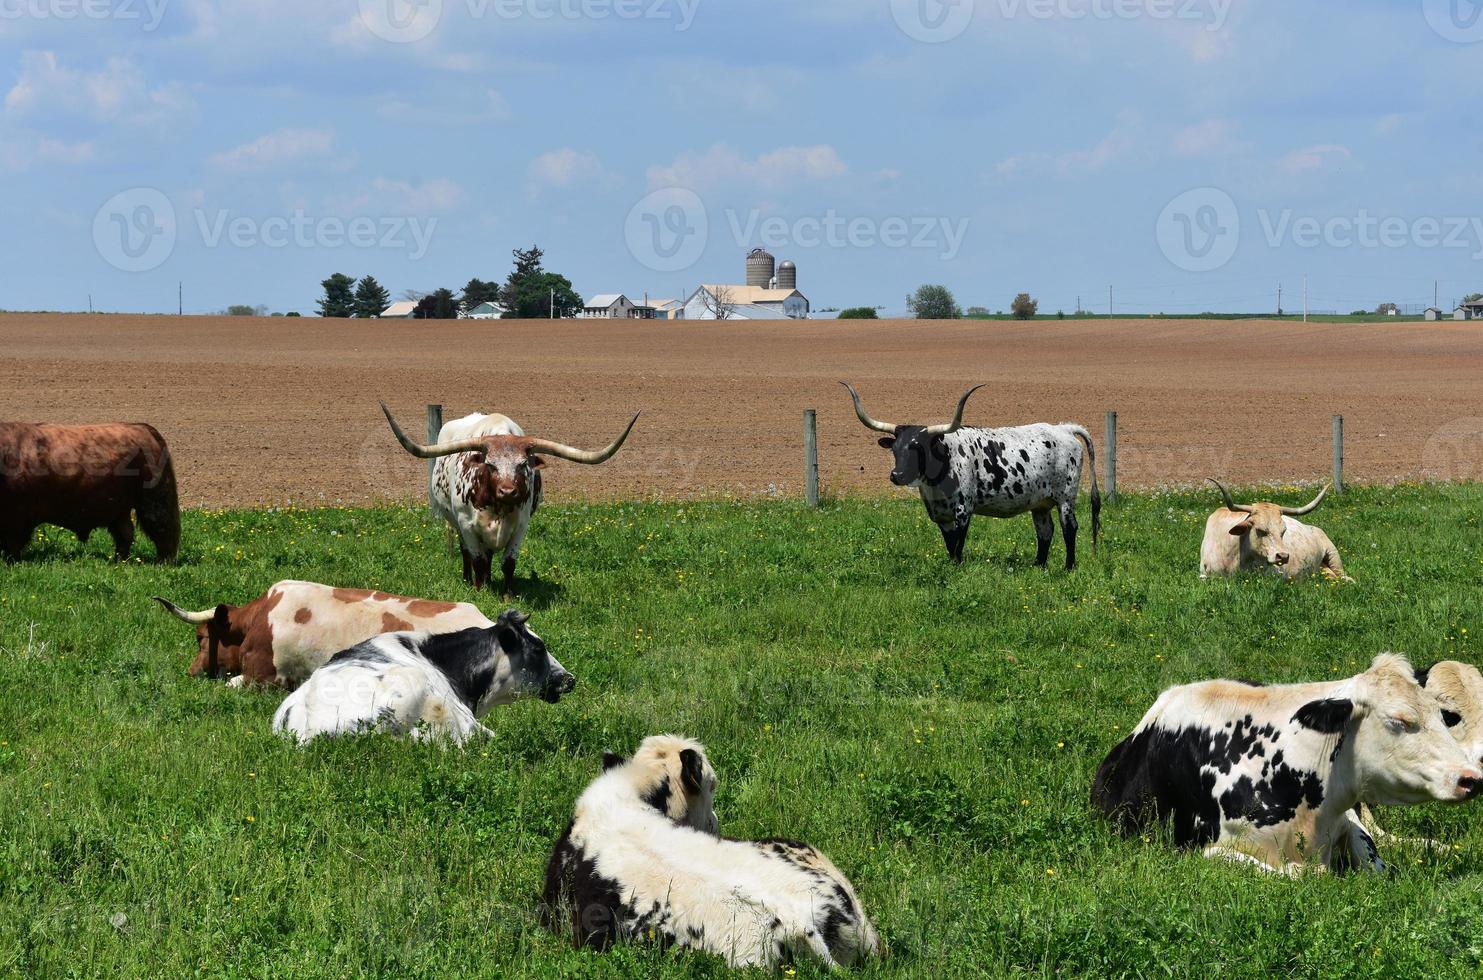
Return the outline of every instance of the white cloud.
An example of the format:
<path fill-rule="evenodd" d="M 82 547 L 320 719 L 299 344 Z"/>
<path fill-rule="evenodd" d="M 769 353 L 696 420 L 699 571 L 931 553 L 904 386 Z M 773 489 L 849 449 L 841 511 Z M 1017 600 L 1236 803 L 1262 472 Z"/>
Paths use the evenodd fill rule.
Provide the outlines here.
<path fill-rule="evenodd" d="M 1353 153 L 1348 147 L 1338 144 L 1320 144 L 1294 151 L 1279 161 L 1277 165 L 1278 170 L 1289 176 L 1297 176 L 1340 169 L 1346 163 L 1353 159 Z"/>
<path fill-rule="evenodd" d="M 422 214 L 432 212 L 446 212 L 454 209 L 462 202 L 464 195 L 463 187 L 448 178 L 436 178 L 417 183 L 378 177 L 371 181 L 370 190 L 358 199 L 363 203 L 359 210 L 377 209 L 383 212 Z"/>
<path fill-rule="evenodd" d="M 160 128 L 194 111 L 194 102 L 181 86 L 173 83 L 150 88 L 140 68 L 127 58 L 110 57 L 101 69 L 82 71 L 63 66 L 54 51 L 27 51 L 22 54 L 17 80 L 4 97 L 5 114 L 17 118 L 69 116 L 81 117 L 93 122 L 152 128 Z"/>
<path fill-rule="evenodd" d="M 454 127 L 486 125 L 508 122 L 514 118 L 514 111 L 502 93 L 493 89 L 486 89 L 470 100 L 466 101 L 449 93 L 450 98 L 434 104 L 418 104 L 400 97 L 394 97 L 381 102 L 377 107 L 377 114 L 389 122 L 412 125 L 436 125 Z"/>
<path fill-rule="evenodd" d="M 782 147 L 751 159 L 745 158 L 734 149 L 724 144 L 716 144 L 702 154 L 684 152 L 668 165 L 649 167 L 647 175 L 649 185 L 655 188 L 678 186 L 692 189 L 737 183 L 754 184 L 766 189 L 777 189 L 803 181 L 820 181 L 846 176 L 850 172 L 834 148 L 828 145 Z"/>
<path fill-rule="evenodd" d="M 1171 150 L 1178 157 L 1217 157 L 1230 155 L 1247 149 L 1250 145 L 1235 138 L 1236 126 L 1231 121 L 1223 119 L 1209 119 L 1178 131 L 1172 141 Z"/>
<path fill-rule="evenodd" d="M 211 156 L 208 163 L 218 169 L 236 172 L 258 172 L 281 169 L 293 165 L 332 158 L 334 154 L 334 135 L 330 131 L 319 129 L 288 128 L 264 135 L 250 142 Z"/>
<path fill-rule="evenodd" d="M 565 188 L 573 185 L 611 182 L 612 176 L 594 154 L 570 148 L 564 148 L 539 155 L 529 164 L 528 171 L 532 192 L 545 188 Z"/>
<path fill-rule="evenodd" d="M 14 172 L 26 171 L 38 164 L 46 164 L 54 166 L 77 166 L 92 162 L 97 157 L 97 147 L 93 141 L 68 142 L 30 133 L 15 133 L 0 142 L 0 161 L 7 170 Z"/>
<path fill-rule="evenodd" d="M 1378 136 L 1392 136 L 1413 121 L 1416 117 L 1410 114 L 1394 113 L 1380 117 L 1373 126 L 1373 133 Z"/>
<path fill-rule="evenodd" d="M 1099 172 L 1110 164 L 1143 153 L 1148 143 L 1148 136 L 1140 116 L 1133 112 L 1123 112 L 1111 132 L 1090 149 L 1072 151 L 1057 155 L 1035 152 L 1013 155 L 997 165 L 996 172 L 1002 176 L 1013 176 L 1023 173 L 1051 173 L 1066 177 L 1079 177 Z"/>

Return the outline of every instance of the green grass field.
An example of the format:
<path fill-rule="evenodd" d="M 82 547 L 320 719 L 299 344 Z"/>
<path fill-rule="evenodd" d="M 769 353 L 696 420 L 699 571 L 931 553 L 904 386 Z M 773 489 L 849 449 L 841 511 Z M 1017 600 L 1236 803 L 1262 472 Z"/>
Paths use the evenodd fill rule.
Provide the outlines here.
<path fill-rule="evenodd" d="M 629 751 L 645 734 L 678 730 L 706 741 L 721 780 L 717 808 L 728 835 L 799 837 L 821 846 L 853 880 L 891 952 L 870 976 L 1472 976 L 1483 966 L 1483 805 L 1381 810 L 1384 827 L 1456 845 L 1440 855 L 1383 849 L 1394 874 L 1279 880 L 1173 851 L 1163 840 L 1118 839 L 1088 807 L 1095 767 L 1165 686 L 1224 674 L 1276 682 L 1337 677 L 1361 670 L 1378 650 L 1479 662 L 1482 486 L 1363 488 L 1326 503 L 1319 515 L 1358 584 L 1197 581 L 1197 545 L 1213 494 L 1136 495 L 1105 511 L 1106 536 L 1094 555 L 1083 510 L 1083 566 L 1074 573 L 1034 569 L 1031 521 L 975 521 L 965 566 L 953 568 L 916 499 L 833 502 L 817 513 L 784 502 L 554 506 L 537 516 L 522 562 L 523 608 L 581 686 L 557 707 L 531 701 L 491 712 L 492 743 L 460 752 L 373 736 L 295 749 L 267 730 L 280 695 L 187 679 L 194 637 L 147 599 L 160 593 L 192 607 L 246 599 L 286 577 L 477 601 L 492 614 L 502 605 L 463 586 L 438 526 L 421 509 L 188 512 L 179 566 L 111 562 L 103 533 L 87 548 L 49 529 L 21 562 L 0 570 L 0 974 L 17 976 L 488 977 L 674 977 L 730 973 L 711 957 L 632 946 L 605 956 L 577 952 L 539 928 L 534 911 L 547 853 L 606 748 Z"/>

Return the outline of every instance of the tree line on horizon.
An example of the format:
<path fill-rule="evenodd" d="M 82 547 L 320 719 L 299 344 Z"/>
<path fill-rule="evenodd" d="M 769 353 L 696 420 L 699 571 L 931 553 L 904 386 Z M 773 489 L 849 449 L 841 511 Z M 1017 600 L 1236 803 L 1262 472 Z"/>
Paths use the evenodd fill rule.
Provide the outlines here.
<path fill-rule="evenodd" d="M 521 319 L 576 316 L 582 309 L 582 299 L 568 278 L 543 267 L 543 250 L 533 244 L 529 249 L 513 249 L 513 267 L 503 283 L 471 278 L 459 295 L 446 286 L 427 293 L 415 290 L 405 291 L 404 298 L 417 302 L 412 315 L 415 319 L 452 319 L 487 302 L 503 307 L 502 318 Z M 391 304 L 390 293 L 371 275 L 358 279 L 342 273 L 335 273 L 320 283 L 325 293 L 316 303 L 320 316 L 327 318 L 370 318 L 380 316 Z"/>

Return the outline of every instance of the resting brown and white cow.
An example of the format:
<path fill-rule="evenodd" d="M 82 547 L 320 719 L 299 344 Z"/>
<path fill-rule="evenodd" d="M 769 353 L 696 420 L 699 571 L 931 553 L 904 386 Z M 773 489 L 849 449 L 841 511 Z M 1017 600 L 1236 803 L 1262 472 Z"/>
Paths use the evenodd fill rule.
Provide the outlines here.
<path fill-rule="evenodd" d="M 383 633 L 416 630 L 447 633 L 474 627 L 487 628 L 492 622 L 473 604 L 415 599 L 372 590 L 339 588 L 311 582 L 288 580 L 275 583 L 265 594 L 241 606 L 221 605 L 197 612 L 186 611 L 165 598 L 153 597 L 177 618 L 196 626 L 198 655 L 189 669 L 190 676 L 226 677 L 235 686 L 252 682 L 294 689 L 337 653 Z"/>
<path fill-rule="evenodd" d="M 168 446 L 157 430 L 146 424 L 59 425 L 0 422 L 0 554 L 11 560 L 20 558 L 38 526 L 49 523 L 70 530 L 85 543 L 95 528 L 107 528 L 119 559 L 130 556 L 135 534 L 133 514 L 137 512 L 140 526 L 154 544 L 159 559 L 170 562 L 176 557 L 181 531 L 175 476 Z"/>
<path fill-rule="evenodd" d="M 1313 861 L 1335 870 L 1382 867 L 1372 838 L 1350 812 L 1361 802 L 1407 806 L 1434 800 L 1456 803 L 1474 796 L 1483 781 L 1478 759 L 1451 736 L 1438 696 L 1419 684 L 1410 665 L 1400 656 L 1382 653 L 1365 673 L 1339 681 L 1268 687 L 1220 679 L 1165 690 L 1129 737 L 1113 749 L 1098 770 L 1091 802 L 1127 833 L 1140 833 L 1167 821 L 1179 847 L 1201 846 L 1206 856 L 1251 863 L 1271 872 L 1296 873 Z"/>
<path fill-rule="evenodd" d="M 1200 578 L 1234 575 L 1240 572 L 1270 572 L 1293 579 L 1312 574 L 1321 574 L 1330 580 L 1353 581 L 1345 572 L 1337 550 L 1325 532 L 1294 519 L 1314 511 L 1327 495 L 1327 485 L 1307 506 L 1292 508 L 1266 502 L 1245 505 L 1236 503 L 1223 485 L 1212 479 L 1227 505 L 1208 517 L 1201 549 Z"/>
<path fill-rule="evenodd" d="M 444 424 L 434 445 L 421 445 L 408 438 L 383 402 L 381 407 L 399 443 L 414 457 L 436 459 L 430 491 L 430 509 L 456 532 L 461 545 L 464 579 L 478 589 L 493 584 L 491 574 L 493 554 L 501 553 L 505 596 L 513 596 L 516 560 L 533 514 L 542 502 L 544 455 L 584 464 L 598 464 L 607 461 L 620 449 L 640 416 L 635 414 L 621 435 L 603 450 L 589 451 L 525 435 L 520 426 L 504 415 L 476 413 Z"/>

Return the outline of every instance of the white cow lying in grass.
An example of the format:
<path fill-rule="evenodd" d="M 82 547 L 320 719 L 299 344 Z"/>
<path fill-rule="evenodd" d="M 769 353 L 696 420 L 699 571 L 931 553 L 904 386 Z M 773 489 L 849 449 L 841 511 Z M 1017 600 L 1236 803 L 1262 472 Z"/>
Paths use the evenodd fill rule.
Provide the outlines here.
<path fill-rule="evenodd" d="M 1324 488 L 1312 502 L 1300 508 L 1283 507 L 1269 501 L 1246 505 L 1235 503 L 1224 486 L 1210 479 L 1219 489 L 1227 507 L 1215 511 L 1208 518 L 1201 550 L 1200 577 L 1226 576 L 1244 572 L 1270 572 L 1293 579 L 1312 574 L 1321 574 L 1330 580 L 1353 581 L 1345 572 L 1337 550 L 1325 532 L 1295 519 L 1310 513 L 1323 501 L 1328 489 Z"/>
<path fill-rule="evenodd" d="M 806 844 L 785 840 L 740 841 L 717 837 L 712 801 L 717 780 L 700 744 L 675 736 L 647 737 L 634 757 L 605 756 L 604 771 L 577 800 L 574 819 L 557 843 L 547 867 L 542 915 L 551 929 L 572 935 L 575 944 L 605 950 L 618 940 L 648 938 L 716 953 L 733 966 L 770 965 L 807 955 L 829 966 L 851 965 L 879 953 L 879 940 L 849 881 L 823 854 Z"/>
<path fill-rule="evenodd" d="M 488 628 L 471 628 L 456 633 L 400 632 L 375 637 L 336 655 L 282 702 L 272 721 L 273 730 L 306 742 L 319 735 L 345 734 L 374 729 L 421 738 L 443 738 L 460 745 L 474 734 L 491 734 L 478 720 L 494 706 L 536 695 L 553 704 L 575 687 L 576 679 L 547 652 L 544 642 L 526 626 L 528 617 L 510 609 Z"/>
<path fill-rule="evenodd" d="M 1171 688 L 1162 693 L 1131 735 L 1110 752 L 1096 775 L 1091 801 L 1126 833 L 1141 833 L 1167 821 L 1179 847 L 1201 847 L 1207 856 L 1252 863 L 1270 871 L 1294 873 L 1315 862 L 1336 870 L 1382 868 L 1372 839 L 1352 813 L 1361 801 L 1406 806 L 1431 801 L 1458 802 L 1472 798 L 1483 785 L 1477 751 L 1467 751 L 1450 733 L 1442 701 L 1418 683 L 1410 665 L 1399 656 L 1384 654 L 1365 673 L 1339 681 L 1270 686 L 1221 679 Z"/>

